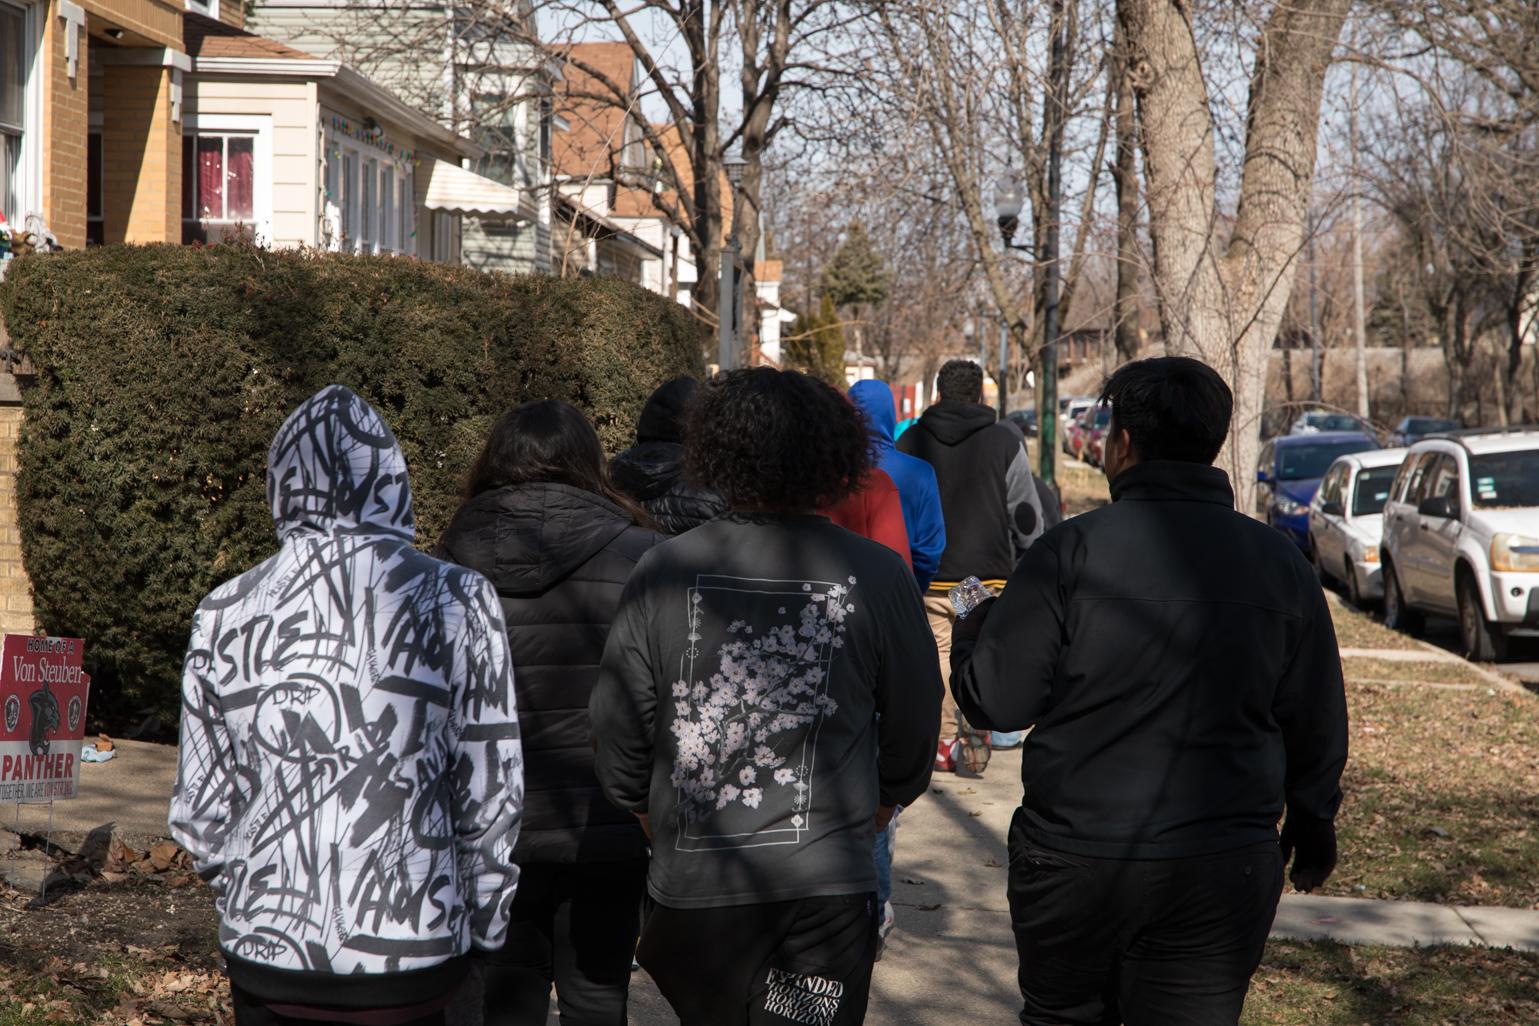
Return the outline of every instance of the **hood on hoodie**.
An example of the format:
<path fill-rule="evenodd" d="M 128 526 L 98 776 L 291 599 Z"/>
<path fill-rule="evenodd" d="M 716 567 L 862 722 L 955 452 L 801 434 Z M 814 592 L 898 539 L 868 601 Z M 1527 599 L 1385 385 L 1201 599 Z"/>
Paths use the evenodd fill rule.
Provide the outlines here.
<path fill-rule="evenodd" d="M 679 443 L 683 441 L 682 416 L 685 407 L 699 385 L 694 378 L 684 376 L 672 380 L 659 387 L 648 399 L 639 418 L 636 435 L 638 443 L 663 442 Z"/>
<path fill-rule="evenodd" d="M 532 482 L 492 489 L 475 496 L 458 512 L 445 535 L 443 547 L 454 561 L 478 570 L 503 594 L 539 594 L 565 579 L 633 524 L 629 513 L 603 496 L 559 482 Z"/>
<path fill-rule="evenodd" d="M 896 418 L 894 399 L 891 389 L 886 383 L 875 380 L 862 380 L 853 385 L 849 391 L 850 400 L 864 412 L 871 427 L 871 432 L 879 448 L 886 449 L 894 446 Z"/>
<path fill-rule="evenodd" d="M 268 455 L 267 494 L 280 540 L 301 534 L 392 534 L 411 542 L 416 534 L 405 456 L 388 425 L 373 407 L 344 385 L 329 385 L 299 405 L 277 431 Z"/>
<path fill-rule="evenodd" d="M 959 402 L 954 400 L 941 400 L 924 411 L 915 428 L 927 431 L 941 443 L 948 446 L 955 446 L 964 442 L 973 435 L 997 423 L 997 412 L 991 407 L 980 404 Z"/>

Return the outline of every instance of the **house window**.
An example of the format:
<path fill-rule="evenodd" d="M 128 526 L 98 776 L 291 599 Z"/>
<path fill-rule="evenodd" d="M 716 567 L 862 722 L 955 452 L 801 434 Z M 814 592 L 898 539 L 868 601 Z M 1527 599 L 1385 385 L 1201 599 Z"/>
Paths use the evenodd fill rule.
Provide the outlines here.
<path fill-rule="evenodd" d="M 95 128 L 88 135 L 87 166 L 87 245 L 100 245 L 104 243 L 102 139 L 101 128 Z"/>
<path fill-rule="evenodd" d="M 250 116 L 188 117 L 183 144 L 183 242 L 217 243 L 238 234 L 265 244 L 271 241 L 271 151 L 268 118 Z"/>
<path fill-rule="evenodd" d="M 412 181 L 409 163 L 389 158 L 374 148 L 336 134 L 328 133 L 325 150 L 323 224 L 323 243 L 335 251 L 359 253 L 415 253 Z"/>
<path fill-rule="evenodd" d="M 377 160 L 369 159 L 362 162 L 362 180 L 360 192 L 361 209 L 363 214 L 361 240 L 363 253 L 374 253 L 376 237 L 378 170 Z"/>
<path fill-rule="evenodd" d="M 381 168 L 380 176 L 380 194 L 381 198 L 380 211 L 381 227 L 379 233 L 380 249 L 394 252 L 399 248 L 396 237 L 398 228 L 395 218 L 396 201 L 397 201 L 395 176 L 393 168 L 387 165 Z"/>
<path fill-rule="evenodd" d="M 19 227 L 24 214 L 24 156 L 28 107 L 27 89 L 31 60 L 26 10 L 0 1 L 0 212 Z"/>
<path fill-rule="evenodd" d="M 184 6 L 186 10 L 217 20 L 220 14 L 220 0 L 185 0 Z"/>

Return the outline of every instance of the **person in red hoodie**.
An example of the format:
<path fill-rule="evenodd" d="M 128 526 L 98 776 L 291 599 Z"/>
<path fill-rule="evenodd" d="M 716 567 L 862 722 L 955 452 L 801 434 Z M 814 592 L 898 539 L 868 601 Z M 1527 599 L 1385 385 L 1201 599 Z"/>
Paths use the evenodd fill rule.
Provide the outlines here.
<path fill-rule="evenodd" d="M 820 511 L 837 525 L 886 546 L 899 554 L 912 571 L 912 561 L 907 531 L 898 490 L 891 477 L 880 468 L 872 467 L 860 488 L 835 505 Z"/>

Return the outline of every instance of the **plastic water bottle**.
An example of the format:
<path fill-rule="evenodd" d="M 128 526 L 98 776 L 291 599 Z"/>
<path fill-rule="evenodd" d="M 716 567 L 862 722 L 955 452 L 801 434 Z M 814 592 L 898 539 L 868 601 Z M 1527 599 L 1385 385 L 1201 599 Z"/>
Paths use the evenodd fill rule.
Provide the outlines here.
<path fill-rule="evenodd" d="M 997 596 L 997 592 L 983 584 L 977 576 L 970 576 L 948 591 L 949 600 L 958 618 L 964 619 L 981 604 Z"/>

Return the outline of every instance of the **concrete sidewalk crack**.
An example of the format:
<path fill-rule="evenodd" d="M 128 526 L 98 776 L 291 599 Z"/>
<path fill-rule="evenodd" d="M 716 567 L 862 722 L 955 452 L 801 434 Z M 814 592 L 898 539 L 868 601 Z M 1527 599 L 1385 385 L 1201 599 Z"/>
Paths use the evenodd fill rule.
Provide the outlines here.
<path fill-rule="evenodd" d="M 1491 946 L 1489 941 L 1483 936 L 1478 928 L 1464 915 L 1463 910 L 1456 906 L 1450 906 L 1456 915 L 1474 935 L 1481 945 L 1487 947 Z"/>

